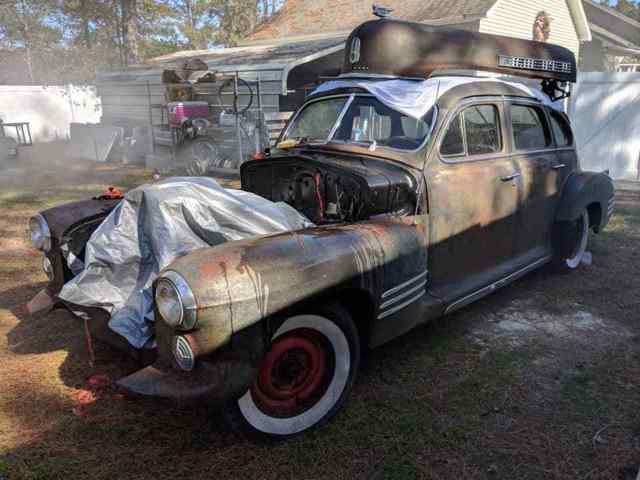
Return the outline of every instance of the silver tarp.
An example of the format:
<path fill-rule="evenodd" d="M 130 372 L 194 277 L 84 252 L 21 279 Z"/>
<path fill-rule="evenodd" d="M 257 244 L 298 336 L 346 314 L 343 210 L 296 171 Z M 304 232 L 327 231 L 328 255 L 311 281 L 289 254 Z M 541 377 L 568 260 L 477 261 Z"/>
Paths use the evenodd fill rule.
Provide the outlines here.
<path fill-rule="evenodd" d="M 197 249 L 230 241 L 304 228 L 312 225 L 307 219 L 287 204 L 275 203 L 248 192 L 226 189 L 210 178 L 195 177 L 191 178 L 173 178 L 154 184 L 141 186 L 129 192 L 92 235 L 86 247 L 85 261 L 79 274 L 64 286 L 58 297 L 65 301 L 79 306 L 104 308 L 111 316 L 109 327 L 123 336 L 136 348 L 153 347 L 153 315 L 151 286 L 159 271 L 177 258 Z M 77 269 L 77 259 L 66 259 L 74 262 Z"/>

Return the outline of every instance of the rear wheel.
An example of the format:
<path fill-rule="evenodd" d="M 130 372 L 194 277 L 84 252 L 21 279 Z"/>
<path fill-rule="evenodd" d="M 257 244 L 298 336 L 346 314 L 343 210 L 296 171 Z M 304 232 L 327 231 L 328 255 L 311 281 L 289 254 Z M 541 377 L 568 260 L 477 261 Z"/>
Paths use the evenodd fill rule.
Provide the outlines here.
<path fill-rule="evenodd" d="M 359 337 L 353 322 L 346 311 L 337 305 L 319 309 L 313 314 L 304 314 L 291 317 L 284 322 L 273 336 L 270 348 L 263 359 L 258 373 L 249 389 L 233 406 L 235 419 L 234 425 L 240 425 L 243 431 L 253 437 L 284 439 L 323 425 L 335 415 L 344 402 L 353 384 L 359 364 L 360 352 Z"/>
<path fill-rule="evenodd" d="M 553 239 L 553 265 L 556 270 L 565 272 L 572 271 L 578 268 L 581 263 L 587 248 L 590 228 L 588 211 L 584 208 L 576 221 L 557 223 L 554 226 Z"/>

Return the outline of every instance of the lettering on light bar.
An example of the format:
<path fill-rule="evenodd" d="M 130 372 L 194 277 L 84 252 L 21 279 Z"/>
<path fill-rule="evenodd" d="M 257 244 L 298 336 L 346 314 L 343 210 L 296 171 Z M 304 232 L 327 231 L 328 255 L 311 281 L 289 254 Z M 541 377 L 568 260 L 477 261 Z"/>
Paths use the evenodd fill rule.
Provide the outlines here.
<path fill-rule="evenodd" d="M 564 73 L 568 74 L 572 73 L 572 67 L 571 63 L 554 60 L 538 59 L 522 57 L 514 57 L 499 55 L 498 66 L 519 69 L 554 72 L 559 73 Z"/>

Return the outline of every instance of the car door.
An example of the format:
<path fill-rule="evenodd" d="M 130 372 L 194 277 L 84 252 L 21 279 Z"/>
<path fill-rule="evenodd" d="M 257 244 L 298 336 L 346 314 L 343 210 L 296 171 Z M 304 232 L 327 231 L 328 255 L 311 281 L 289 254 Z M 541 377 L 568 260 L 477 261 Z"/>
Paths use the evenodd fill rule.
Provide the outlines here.
<path fill-rule="evenodd" d="M 429 198 L 430 254 L 431 292 L 447 301 L 457 299 L 500 278 L 508 273 L 515 246 L 519 185 L 518 165 L 509 157 L 504 140 L 505 124 L 502 102 L 484 100 L 460 105 L 448 118 L 436 141 L 435 151 L 427 164 L 426 175 Z"/>
<path fill-rule="evenodd" d="M 556 150 L 546 115 L 545 107 L 539 104 L 526 102 L 508 102 L 507 106 L 511 135 L 513 157 L 522 176 L 521 180 L 520 203 L 515 256 L 524 262 L 533 261 L 548 254 L 550 250 L 551 229 L 559 190 L 556 169 L 557 161 Z"/>
<path fill-rule="evenodd" d="M 556 190 L 557 194 L 554 200 L 554 207 L 556 210 L 566 181 L 571 172 L 577 171 L 577 155 L 575 149 L 573 136 L 571 127 L 567 116 L 563 113 L 552 109 L 548 109 L 548 114 L 549 122 L 556 146 L 554 163 L 551 168 L 552 181 L 556 186 Z"/>

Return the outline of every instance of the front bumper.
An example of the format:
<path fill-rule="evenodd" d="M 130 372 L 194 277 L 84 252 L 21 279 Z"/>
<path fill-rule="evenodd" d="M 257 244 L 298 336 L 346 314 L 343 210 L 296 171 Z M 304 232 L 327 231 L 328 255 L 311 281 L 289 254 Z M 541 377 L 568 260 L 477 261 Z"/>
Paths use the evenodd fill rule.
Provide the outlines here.
<path fill-rule="evenodd" d="M 221 404 L 239 397 L 248 389 L 257 371 L 250 361 L 235 355 L 226 355 L 221 351 L 215 358 L 199 360 L 193 371 L 188 372 L 180 370 L 160 360 L 153 364 L 117 381 L 118 385 L 131 392 L 142 395 L 155 397 L 168 398 L 182 404 L 206 403 L 211 404 Z"/>

